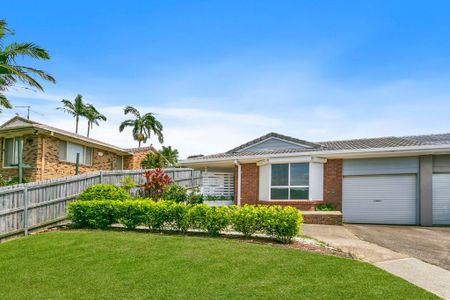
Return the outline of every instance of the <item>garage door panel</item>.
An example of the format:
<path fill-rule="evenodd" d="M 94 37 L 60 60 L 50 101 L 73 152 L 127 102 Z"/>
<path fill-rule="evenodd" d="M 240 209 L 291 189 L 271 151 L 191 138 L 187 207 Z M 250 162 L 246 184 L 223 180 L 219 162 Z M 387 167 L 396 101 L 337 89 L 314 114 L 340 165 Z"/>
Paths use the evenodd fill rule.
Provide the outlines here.
<path fill-rule="evenodd" d="M 433 224 L 440 225 L 450 225 L 450 174 L 446 173 L 444 174 L 434 174 L 432 179 L 433 183 L 432 194 L 433 192 L 433 205 L 432 203 Z"/>
<path fill-rule="evenodd" d="M 401 224 L 416 224 L 416 175 L 371 175 L 369 176 L 345 176 L 343 182 L 343 213 L 345 222 L 362 223 Z"/>

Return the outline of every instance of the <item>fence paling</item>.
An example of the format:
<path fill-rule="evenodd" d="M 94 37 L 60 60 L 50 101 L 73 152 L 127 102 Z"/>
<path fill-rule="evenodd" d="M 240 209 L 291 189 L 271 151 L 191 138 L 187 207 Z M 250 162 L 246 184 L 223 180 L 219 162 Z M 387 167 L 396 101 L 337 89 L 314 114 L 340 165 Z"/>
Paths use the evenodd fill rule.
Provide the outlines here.
<path fill-rule="evenodd" d="M 93 184 L 104 183 L 119 184 L 124 177 L 132 177 L 138 184 L 142 184 L 146 178 L 142 177 L 144 170 L 124 170 L 122 171 L 101 171 L 93 173 L 24 184 L 8 187 L 4 187 L 0 188 L 0 238 L 15 234 L 28 233 L 29 228 L 35 228 L 43 224 L 47 224 L 53 220 L 57 221 L 66 216 L 66 206 L 68 202 L 72 201 L 85 189 Z M 175 183 L 182 185 L 190 189 L 200 185 L 201 179 L 201 172 L 190 169 L 173 168 L 164 170 Z"/>

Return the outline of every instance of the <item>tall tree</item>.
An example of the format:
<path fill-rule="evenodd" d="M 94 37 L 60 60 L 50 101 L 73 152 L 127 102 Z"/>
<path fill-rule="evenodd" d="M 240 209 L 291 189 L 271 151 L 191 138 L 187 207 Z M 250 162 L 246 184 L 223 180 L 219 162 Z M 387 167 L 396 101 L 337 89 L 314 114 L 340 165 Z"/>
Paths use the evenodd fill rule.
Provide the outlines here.
<path fill-rule="evenodd" d="M 172 147 L 170 146 L 162 146 L 162 148 L 159 152 L 169 163 L 171 165 L 175 167 L 178 161 L 178 154 L 179 154 L 177 149 L 172 149 Z"/>
<path fill-rule="evenodd" d="M 98 126 L 99 126 L 99 121 L 106 121 L 107 119 L 103 114 L 99 113 L 97 109 L 91 104 L 86 104 L 85 107 L 84 117 L 88 120 L 87 135 L 88 138 L 90 134 L 90 131 L 93 127 L 94 124 Z"/>
<path fill-rule="evenodd" d="M 152 133 L 158 137 L 158 140 L 161 144 L 164 141 L 162 132 L 163 128 L 162 124 L 156 119 L 154 113 L 146 113 L 143 115 L 135 108 L 130 106 L 126 106 L 124 110 L 125 115 L 131 114 L 136 118 L 126 120 L 121 123 L 119 127 L 119 131 L 121 132 L 127 127 L 132 127 L 132 131 L 133 137 L 138 143 L 139 147 L 141 147 L 141 143 L 146 143 L 148 139 L 150 139 Z"/>
<path fill-rule="evenodd" d="M 6 45 L 5 41 L 5 37 L 14 35 L 14 32 L 8 28 L 5 20 L 0 20 L 0 107 L 9 108 L 13 108 L 4 93 L 9 87 L 15 86 L 17 82 L 21 82 L 33 88 L 43 91 L 43 88 L 35 77 L 39 77 L 44 80 L 55 83 L 55 79 L 51 76 L 42 70 L 26 66 L 18 65 L 16 61 L 17 57 L 26 57 L 41 60 L 46 60 L 50 59 L 48 52 L 34 43 L 30 42 L 20 43 L 15 42 Z"/>
<path fill-rule="evenodd" d="M 86 109 L 86 105 L 84 104 L 82 99 L 82 95 L 78 94 L 72 103 L 71 101 L 64 99 L 60 101 L 63 103 L 63 107 L 59 107 L 56 109 L 61 110 L 71 115 L 75 118 L 76 124 L 75 132 L 78 133 L 79 118 L 85 116 Z"/>

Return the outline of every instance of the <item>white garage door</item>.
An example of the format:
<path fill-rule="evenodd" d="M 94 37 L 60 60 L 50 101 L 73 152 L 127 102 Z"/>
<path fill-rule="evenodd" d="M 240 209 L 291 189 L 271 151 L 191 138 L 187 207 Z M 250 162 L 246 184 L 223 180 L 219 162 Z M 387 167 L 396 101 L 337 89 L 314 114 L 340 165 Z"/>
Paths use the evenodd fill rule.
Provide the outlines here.
<path fill-rule="evenodd" d="M 416 182 L 416 175 L 370 175 L 366 176 L 346 176 L 343 180 L 343 197 L 342 201 L 343 209 L 343 217 L 345 222 L 355 223 L 394 224 L 416 224 L 417 193 Z"/>
<path fill-rule="evenodd" d="M 440 225 L 450 225 L 450 174 L 433 174 L 433 180 L 432 178 L 433 186 L 432 190 L 433 194 L 433 224 Z"/>

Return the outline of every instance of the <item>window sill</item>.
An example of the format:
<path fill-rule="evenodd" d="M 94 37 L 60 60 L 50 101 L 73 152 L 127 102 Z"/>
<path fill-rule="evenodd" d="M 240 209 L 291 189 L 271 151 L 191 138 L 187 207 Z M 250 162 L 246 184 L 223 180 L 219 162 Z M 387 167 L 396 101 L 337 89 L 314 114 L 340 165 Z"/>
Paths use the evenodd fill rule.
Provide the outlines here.
<path fill-rule="evenodd" d="M 305 199 L 303 200 L 258 200 L 261 202 L 275 202 L 292 203 L 320 203 L 324 201 L 322 200 L 311 200 Z"/>
<path fill-rule="evenodd" d="M 76 166 L 76 163 L 68 161 L 60 160 L 59 159 L 59 163 L 63 163 L 71 165 Z M 86 164 L 80 163 L 77 165 L 81 166 L 92 167 L 92 164 L 88 165 L 90 164 Z"/>

